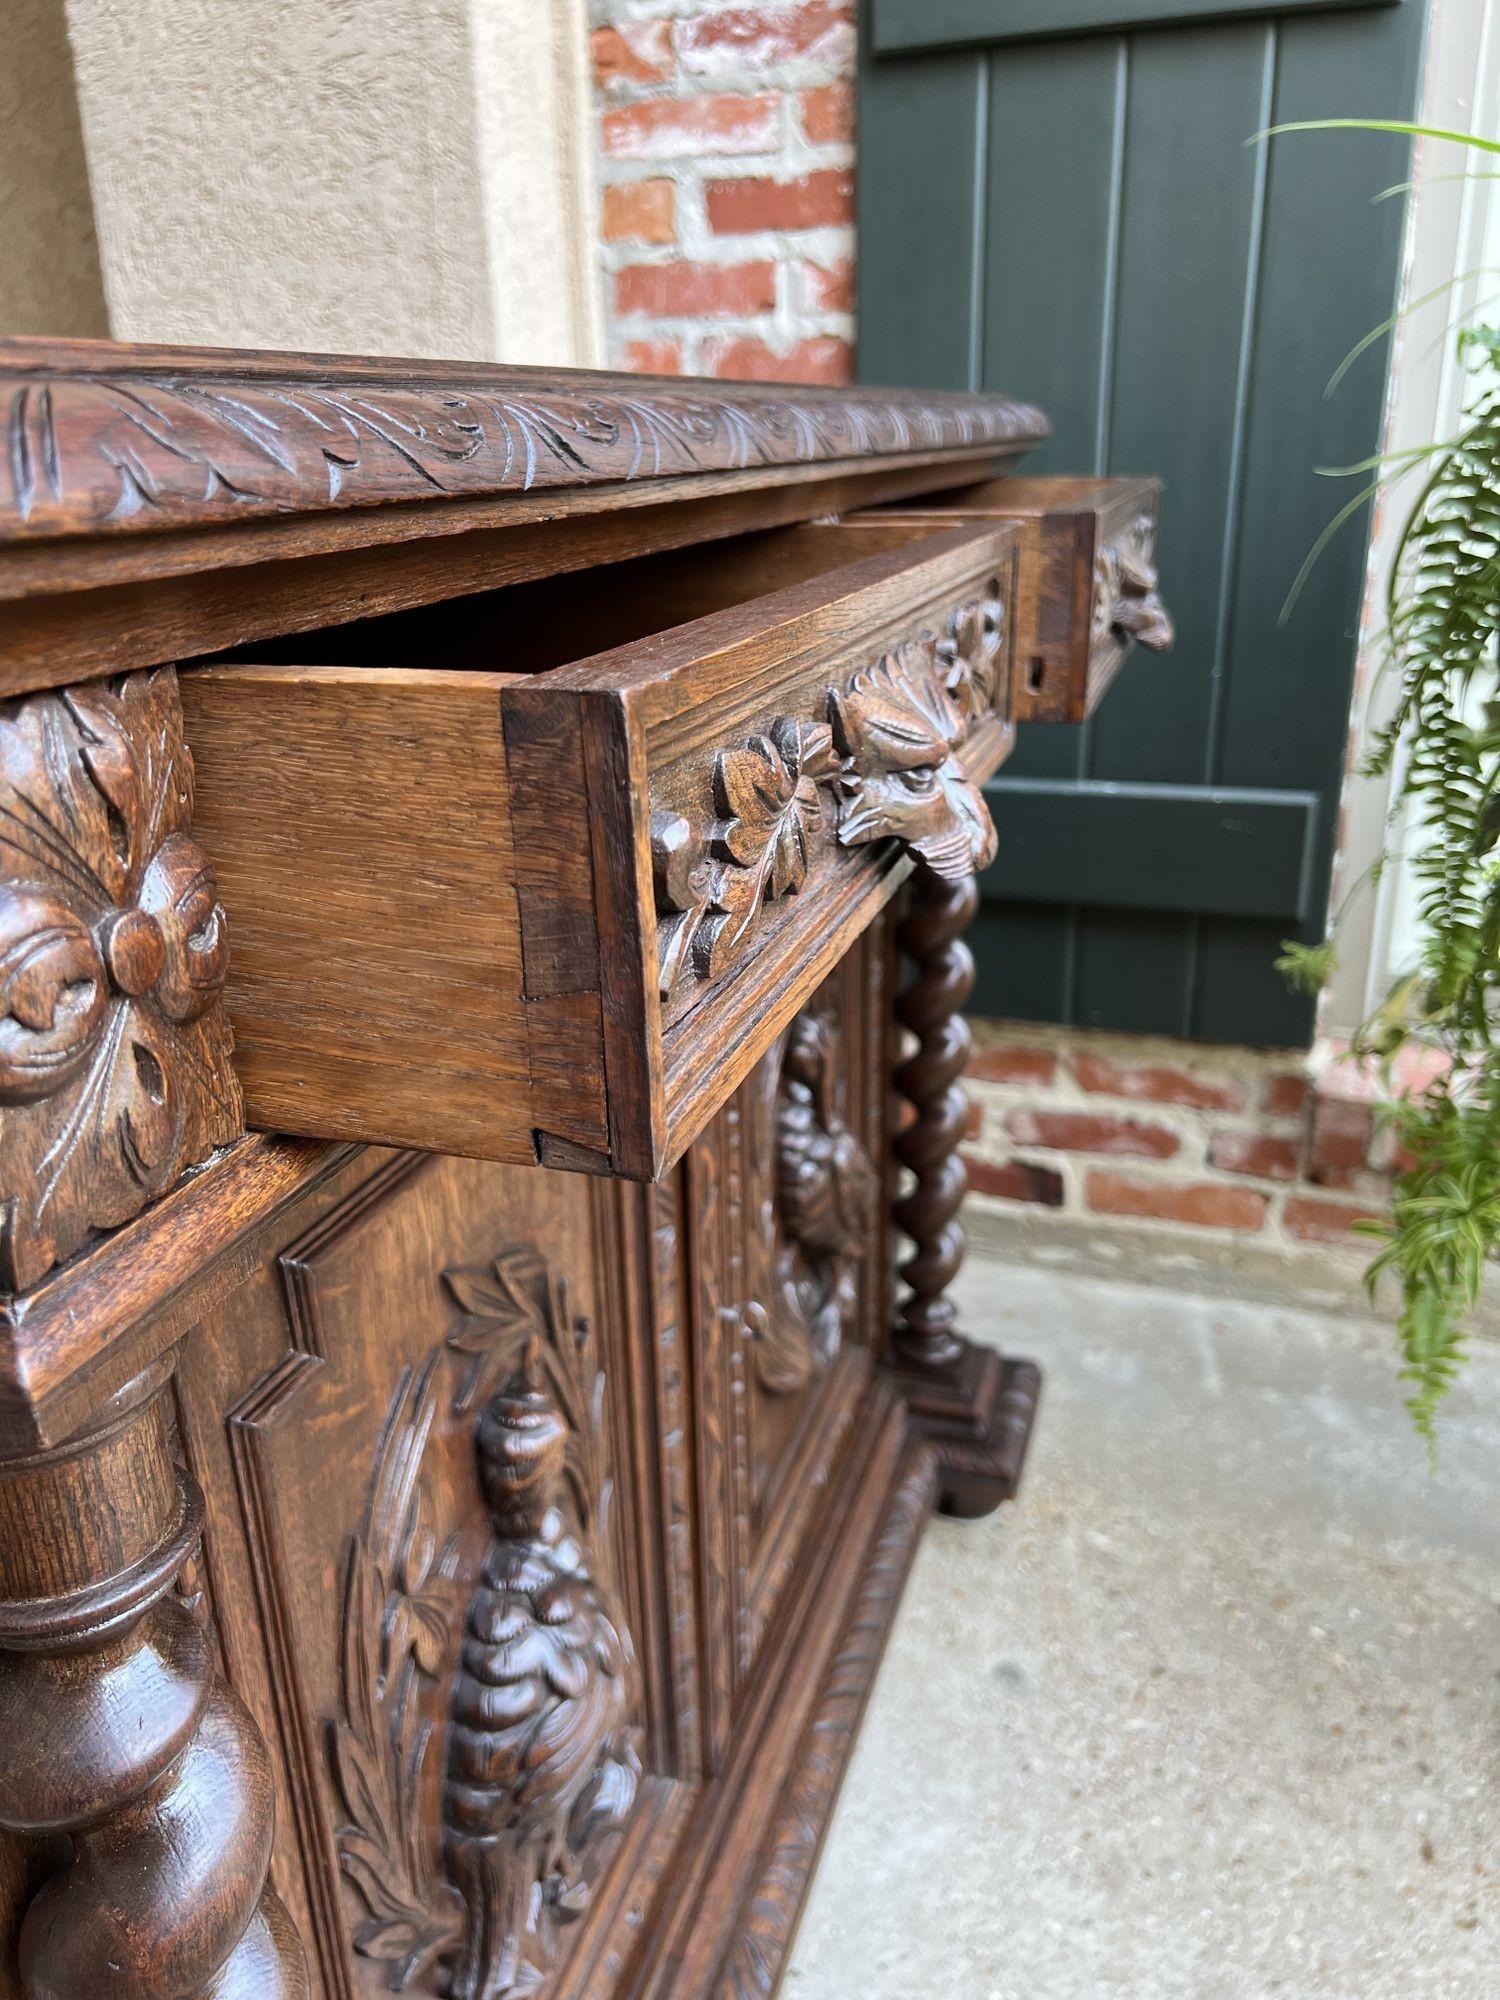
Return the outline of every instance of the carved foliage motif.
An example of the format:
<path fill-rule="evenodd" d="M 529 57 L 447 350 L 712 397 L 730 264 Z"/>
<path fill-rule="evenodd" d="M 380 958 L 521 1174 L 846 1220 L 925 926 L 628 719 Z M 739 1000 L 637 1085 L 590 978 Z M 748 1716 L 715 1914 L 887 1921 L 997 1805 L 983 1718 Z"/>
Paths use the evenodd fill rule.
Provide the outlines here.
<path fill-rule="evenodd" d="M 761 911 L 803 887 L 820 845 L 854 847 L 895 837 L 942 876 L 956 879 L 993 859 L 994 833 L 981 794 L 956 761 L 969 728 L 993 711 L 1003 654 L 1003 605 L 996 585 L 983 596 L 954 610 L 939 637 L 926 632 L 865 667 L 844 686 L 826 689 L 822 715 L 809 721 L 783 716 L 743 744 L 716 754 L 711 781 L 712 815 L 658 810 L 651 819 L 661 995 L 670 996 L 685 974 L 712 981 L 733 966 L 750 940 Z"/>
<path fill-rule="evenodd" d="M 163 515 L 192 521 L 419 498 L 425 493 L 478 494 L 906 452 L 1040 441 L 1048 428 L 1039 411 L 992 396 L 887 393 L 771 398 L 761 390 L 688 393 L 640 386 L 623 395 L 612 385 L 583 378 L 559 384 L 525 371 L 496 371 L 488 382 L 448 370 L 449 379 L 422 382 L 298 375 L 264 368 L 234 379 L 146 368 L 116 377 L 0 368 L 8 402 L 6 450 L 0 457 L 0 523 L 42 535 L 87 527 L 126 531 L 160 525 Z"/>
<path fill-rule="evenodd" d="M 556 1957 L 560 1930 L 588 1907 L 594 1882 L 633 1803 L 641 1772 L 634 1653 L 610 1583 L 604 1388 L 588 1323 L 571 1313 L 566 1286 L 531 1248 L 513 1248 L 483 1267 L 448 1271 L 443 1281 L 461 1312 L 444 1341 L 398 1383 L 377 1455 L 364 1522 L 350 1544 L 345 1599 L 342 1713 L 332 1728 L 332 1765 L 348 1818 L 337 1834 L 342 1869 L 364 1912 L 353 1934 L 357 1951 L 383 1964 L 391 1990 L 405 1989 L 425 1968 L 451 1964 L 441 1989 L 463 2000 L 496 2000 L 543 1986 Z M 457 1363 L 447 1414 L 473 1420 L 477 1481 L 491 1536 L 472 1592 L 462 1590 L 460 1534 L 441 1539 L 422 1468 Z M 444 1751 L 442 1866 L 423 1844 L 421 1798 L 431 1764 L 438 1683 L 457 1640 L 460 1652 Z"/>
<path fill-rule="evenodd" d="M 754 1192 L 764 1268 L 757 1289 L 761 1295 L 742 1308 L 741 1318 L 751 1338 L 757 1381 L 771 1394 L 795 1393 L 833 1360 L 841 1343 L 844 1325 L 857 1305 L 856 1260 L 868 1239 L 879 1191 L 878 1177 L 867 1153 L 839 1110 L 840 1034 L 830 1014 L 810 1010 L 796 1017 L 783 1043 L 779 1061 L 768 1064 L 753 1088 L 774 1092 L 774 1103 L 760 1150 Z"/>
<path fill-rule="evenodd" d="M 385 1965 L 391 1989 L 400 1990 L 455 1940 L 460 1925 L 457 1898 L 438 1878 L 421 1835 L 420 1783 L 433 1728 L 420 1702 L 423 1688 L 438 1678 L 451 1642 L 457 1613 L 458 1542 L 450 1536 L 439 1548 L 422 1460 L 443 1399 L 437 1348 L 417 1372 L 405 1371 L 397 1387 L 377 1453 L 363 1525 L 351 1542 L 346 1569 L 341 1664 L 343 1711 L 330 1732 L 333 1771 L 347 1817 L 336 1833 L 340 1866 L 366 1911 L 352 1933 L 356 1950 Z"/>
<path fill-rule="evenodd" d="M 798 890 L 806 880 L 813 843 L 822 825 L 823 806 L 818 788 L 838 771 L 830 727 L 783 718 L 736 750 L 721 751 L 715 759 L 713 789 L 717 818 L 701 829 L 681 814 L 655 814 L 652 828 L 658 902 L 665 913 L 660 926 L 660 984 L 668 994 L 687 964 L 703 979 L 716 978 L 736 960 L 763 904 Z"/>
<path fill-rule="evenodd" d="M 1092 643 L 1097 646 L 1112 636 L 1126 645 L 1134 639 L 1151 651 L 1168 651 L 1176 635 L 1172 619 L 1158 593 L 1158 575 L 1154 559 L 1155 525 L 1149 514 L 1139 515 L 1116 541 L 1104 545 L 1097 557 L 1093 582 Z"/>
<path fill-rule="evenodd" d="M 220 1001 L 228 964 L 227 928 L 208 858 L 191 835 L 192 778 L 174 672 L 164 669 L 23 700 L 0 708 L 0 1172 L 5 1210 L 0 1283 L 24 1289 L 94 1230 L 117 1226 L 243 1125 L 228 1023 Z"/>

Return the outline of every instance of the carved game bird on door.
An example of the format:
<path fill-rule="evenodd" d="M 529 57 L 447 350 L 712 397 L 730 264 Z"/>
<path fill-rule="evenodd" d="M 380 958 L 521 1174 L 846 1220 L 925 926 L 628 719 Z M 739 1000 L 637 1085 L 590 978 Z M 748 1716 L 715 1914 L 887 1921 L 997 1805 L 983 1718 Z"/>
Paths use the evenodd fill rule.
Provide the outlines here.
<path fill-rule="evenodd" d="M 594 1571 L 593 1553 L 563 1509 L 569 1426 L 541 1378 L 535 1341 L 510 1379 L 486 1404 L 475 1432 L 479 1482 L 495 1533 L 467 1614 L 451 1731 L 444 1814 L 447 1863 L 468 1912 L 464 1946 L 449 1990 L 456 2000 L 496 2000 L 535 1989 L 548 1974 L 557 1927 L 584 1914 L 599 1862 L 598 1844 L 626 1820 L 640 1783 L 639 1731 L 631 1725 L 632 1648 L 623 1622 Z"/>
<path fill-rule="evenodd" d="M 866 1150 L 839 1112 L 836 1083 L 839 1067 L 839 1030 L 827 1016 L 810 1010 L 796 1017 L 787 1033 L 778 1074 L 771 1065 L 765 1075 L 776 1082 L 774 1122 L 768 1134 L 774 1149 L 760 1216 L 763 1245 L 774 1276 L 770 1307 L 753 1301 L 742 1313 L 755 1342 L 757 1380 L 774 1394 L 801 1390 L 816 1369 L 827 1368 L 839 1350 L 845 1321 L 857 1301 L 856 1259 L 870 1238 L 880 1183 Z M 752 1100 L 752 1130 L 758 1129 L 764 1116 Z"/>

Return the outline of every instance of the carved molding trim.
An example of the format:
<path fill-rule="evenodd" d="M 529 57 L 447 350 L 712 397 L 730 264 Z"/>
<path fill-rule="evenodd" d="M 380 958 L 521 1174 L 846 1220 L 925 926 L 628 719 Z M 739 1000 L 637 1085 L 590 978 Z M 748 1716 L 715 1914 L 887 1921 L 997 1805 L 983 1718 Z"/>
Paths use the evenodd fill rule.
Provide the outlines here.
<path fill-rule="evenodd" d="M 193 783 L 174 671 L 169 667 L 0 705 L 0 1280 L 4 1289 L 25 1289 L 97 1231 L 125 1223 L 193 1163 L 243 1131 L 242 1104 L 231 1061 L 232 1038 L 221 1000 L 228 964 L 227 925 L 208 858 L 191 834 Z"/>
<path fill-rule="evenodd" d="M 1153 652 L 1169 651 L 1175 640 L 1174 622 L 1158 593 L 1158 574 L 1154 557 L 1156 524 L 1150 514 L 1142 514 L 1114 541 L 1103 545 L 1096 560 L 1093 582 L 1091 645 L 1097 647 L 1111 638 L 1127 646 L 1133 639 Z"/>
<path fill-rule="evenodd" d="M 221 523 L 247 516 L 340 509 L 440 496 L 470 496 L 937 451 L 1032 446 L 1049 433 L 1040 411 L 1000 397 L 954 393 L 800 391 L 794 398 L 720 384 L 623 386 L 618 378 L 518 369 L 321 363 L 317 358 L 123 356 L 111 369 L 74 365 L 55 343 L 14 342 L 0 358 L 0 383 L 7 405 L 7 450 L 0 457 L 0 535 L 39 537 L 80 531 L 126 533 Z"/>
<path fill-rule="evenodd" d="M 336 1837 L 343 1874 L 364 1912 L 354 1931 L 355 1950 L 383 1965 L 390 1990 L 403 1990 L 437 1960 L 454 1961 L 447 1989 L 458 2000 L 488 2000 L 537 1987 L 554 1966 L 562 1928 L 580 1916 L 635 1800 L 641 1774 L 635 1654 L 610 1581 L 605 1395 L 589 1323 L 571 1313 L 566 1285 L 530 1247 L 511 1247 L 485 1266 L 446 1271 L 442 1280 L 461 1312 L 442 1342 L 398 1381 L 377 1452 L 363 1525 L 351 1540 L 346 1573 L 341 1712 L 330 1732 L 330 1761 L 347 1816 Z M 460 1584 L 461 1534 L 434 1521 L 422 1460 L 449 1393 L 454 1359 L 461 1365 L 446 1414 L 473 1420 L 479 1498 L 490 1525 L 489 1543 L 471 1592 Z M 435 1693 L 457 1646 L 459 1663 L 446 1738 L 442 1870 L 422 1844 L 420 1799 L 433 1752 Z"/>
<path fill-rule="evenodd" d="M 658 925 L 659 991 L 667 999 L 686 975 L 710 982 L 731 968 L 745 950 L 765 909 L 802 889 L 820 853 L 835 844 L 849 849 L 894 837 L 945 879 L 958 879 L 993 860 L 996 836 L 980 791 L 964 774 L 956 756 L 972 725 L 994 712 L 1003 655 L 1004 606 L 997 588 L 952 610 L 939 633 L 923 631 L 822 695 L 822 713 L 809 718 L 779 717 L 766 730 L 715 754 L 702 811 L 656 810 L 651 816 L 651 842 Z"/>
<path fill-rule="evenodd" d="M 845 1637 L 830 1665 L 795 1768 L 786 1781 L 738 1933 L 714 1982 L 714 2000 L 769 2000 L 775 1991 L 833 1807 L 917 1542 L 931 1513 L 936 1481 L 931 1456 L 921 1451 L 907 1467 L 890 1500 L 872 1549 Z"/>

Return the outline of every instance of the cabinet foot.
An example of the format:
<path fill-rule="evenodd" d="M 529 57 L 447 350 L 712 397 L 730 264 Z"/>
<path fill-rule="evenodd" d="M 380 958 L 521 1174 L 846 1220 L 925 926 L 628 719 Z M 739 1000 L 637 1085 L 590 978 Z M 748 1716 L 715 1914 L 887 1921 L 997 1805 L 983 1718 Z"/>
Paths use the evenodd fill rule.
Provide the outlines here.
<path fill-rule="evenodd" d="M 989 1514 L 1018 1490 L 1042 1385 L 1041 1371 L 1031 1361 L 1003 1356 L 997 1351 L 961 1339 L 955 1366 L 944 1371 L 898 1367 L 892 1370 L 893 1383 L 906 1401 L 913 1430 L 931 1446 L 937 1469 L 939 1510 L 954 1517 L 975 1518 Z"/>

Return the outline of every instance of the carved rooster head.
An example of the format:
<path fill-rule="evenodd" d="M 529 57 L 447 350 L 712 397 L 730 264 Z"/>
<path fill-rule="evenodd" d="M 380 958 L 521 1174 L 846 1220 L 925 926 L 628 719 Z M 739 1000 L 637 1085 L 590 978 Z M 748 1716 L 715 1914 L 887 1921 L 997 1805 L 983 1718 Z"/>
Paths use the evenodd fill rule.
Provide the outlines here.
<path fill-rule="evenodd" d="M 979 789 L 964 775 L 955 754 L 965 732 L 966 720 L 947 692 L 930 646 L 914 641 L 860 672 L 843 690 L 830 690 L 829 710 L 841 759 L 838 839 L 848 847 L 895 836 L 946 880 L 962 879 L 994 858 L 995 832 Z"/>
<path fill-rule="evenodd" d="M 530 1342 L 513 1374 L 485 1405 L 476 1428 L 475 1442 L 481 1491 L 497 1534 L 504 1539 L 539 1539 L 559 1496 L 566 1458 L 568 1427 L 552 1395 L 539 1384 L 535 1342 Z"/>

